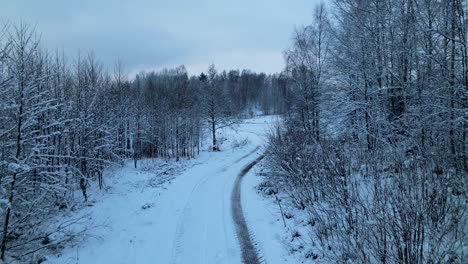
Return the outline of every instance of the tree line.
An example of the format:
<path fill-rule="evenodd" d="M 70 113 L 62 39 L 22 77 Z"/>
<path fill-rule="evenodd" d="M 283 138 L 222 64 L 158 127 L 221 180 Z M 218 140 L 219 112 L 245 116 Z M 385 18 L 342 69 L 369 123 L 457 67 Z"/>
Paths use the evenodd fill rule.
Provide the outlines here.
<path fill-rule="evenodd" d="M 51 52 L 41 47 L 35 28 L 25 23 L 2 25 L 0 33 L 0 258 L 4 260 L 9 257 L 22 261 L 44 248 L 55 248 L 72 239 L 64 229 L 47 229 L 50 219 L 58 213 L 73 209 L 77 204 L 88 200 L 88 189 L 91 184 L 97 184 L 101 189 L 106 187 L 103 172 L 110 164 L 121 164 L 130 158 L 136 168 L 141 158 L 161 158 L 168 159 L 195 158 L 201 150 L 205 137 L 212 137 L 210 149 L 220 150 L 216 137 L 217 131 L 237 119 L 251 116 L 257 111 L 276 113 L 284 110 L 284 104 L 278 95 L 285 92 L 285 76 L 260 74 L 247 70 L 237 70 L 217 72 L 214 66 L 199 76 L 189 76 L 184 66 L 155 72 L 142 72 L 130 79 L 126 73 L 122 62 L 117 62 L 112 71 L 107 71 L 93 53 L 81 54 L 72 59 L 59 52 Z"/>
<path fill-rule="evenodd" d="M 275 192 L 285 193 L 291 206 L 303 212 L 309 232 L 311 250 L 305 253 L 306 257 L 333 263 L 460 263 L 466 262 L 466 209 L 468 162 L 467 157 L 468 133 L 467 110 L 468 95 L 467 2 L 458 0 L 378 0 L 334 0 L 328 10 L 323 4 L 316 7 L 313 24 L 296 29 L 292 47 L 285 52 L 287 77 L 290 81 L 288 103 L 283 125 L 278 125 L 271 135 L 267 156 L 268 167 L 272 170 L 268 178 Z"/>

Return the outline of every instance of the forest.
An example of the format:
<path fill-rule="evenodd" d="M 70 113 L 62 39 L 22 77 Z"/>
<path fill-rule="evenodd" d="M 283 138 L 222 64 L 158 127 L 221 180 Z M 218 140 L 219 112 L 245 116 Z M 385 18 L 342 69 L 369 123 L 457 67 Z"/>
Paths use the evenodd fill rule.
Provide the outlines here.
<path fill-rule="evenodd" d="M 309 243 L 308 261 L 321 260 L 327 263 L 462 263 L 466 260 L 467 242 L 468 140 L 468 87 L 468 2 L 460 0 L 335 0 L 328 4 L 316 5 L 312 24 L 295 28 L 290 47 L 284 51 L 285 70 L 276 74 L 257 73 L 250 70 L 217 70 L 213 64 L 203 73 L 190 77 L 184 66 L 158 71 L 141 72 L 130 77 L 123 62 L 117 60 L 112 70 L 105 68 L 94 53 L 66 56 L 62 51 L 43 49 L 37 28 L 24 22 L 2 24 L 0 31 L 0 259 L 12 258 L 21 261 L 41 250 L 56 248 L 74 237 L 66 230 L 67 222 L 50 232 L 48 220 L 53 216 L 74 210 L 77 205 L 86 206 L 90 183 L 105 189 L 107 179 L 102 172 L 108 167 L 131 159 L 136 169 L 143 158 L 159 158 L 167 160 L 194 159 L 204 150 L 221 151 L 217 131 L 259 114 L 282 116 L 269 135 L 263 165 L 267 170 L 264 185 L 287 206 L 306 217 Z M 52 243 L 48 240 L 53 234 L 61 238 Z"/>
<path fill-rule="evenodd" d="M 401 1 L 335 0 L 330 10 L 320 4 L 316 9 L 313 24 L 296 29 L 292 47 L 285 52 L 286 73 L 290 80 L 291 108 L 285 113 L 284 124 L 279 124 L 271 136 L 267 154 L 271 192 L 285 194 L 291 205 L 301 211 L 307 219 L 311 248 L 310 257 L 323 259 L 327 263 L 466 263 L 467 229 L 467 124 L 468 81 L 467 18 L 467 3 L 459 0 L 407 0 Z"/>
<path fill-rule="evenodd" d="M 74 58 L 68 58 L 59 51 L 53 52 L 42 49 L 34 27 L 24 23 L 4 25 L 0 35 L 0 128 L 1 160 L 0 166 L 1 238 L 1 259 L 9 252 L 19 252 L 19 257 L 27 257 L 41 248 L 58 246 L 47 243 L 47 237 L 53 234 L 43 232 L 48 219 L 59 211 L 67 210 L 88 199 L 87 190 L 90 182 L 96 182 L 103 189 L 106 181 L 102 172 L 108 165 L 121 163 L 127 159 L 133 159 L 135 168 L 141 158 L 181 159 L 198 157 L 204 136 L 212 138 L 212 150 L 219 150 L 216 140 L 217 130 L 234 123 L 241 118 L 251 116 L 257 111 L 273 114 L 283 111 L 282 94 L 286 92 L 286 76 L 258 74 L 249 70 L 235 70 L 218 72 L 212 64 L 205 74 L 189 77 L 184 66 L 155 72 L 141 72 L 130 80 L 122 62 L 117 61 L 112 71 L 107 71 L 93 54 L 79 54 Z M 53 232 L 64 233 L 63 228 Z M 78 189 L 82 196 L 75 195 Z M 64 235 L 64 240 L 72 238 Z"/>

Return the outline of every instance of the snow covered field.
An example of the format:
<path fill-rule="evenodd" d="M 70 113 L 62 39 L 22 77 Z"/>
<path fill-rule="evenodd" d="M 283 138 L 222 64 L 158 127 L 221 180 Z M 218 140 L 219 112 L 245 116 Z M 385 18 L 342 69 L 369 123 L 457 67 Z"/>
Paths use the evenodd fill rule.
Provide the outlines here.
<path fill-rule="evenodd" d="M 202 152 L 198 158 L 191 160 L 184 160 L 179 166 L 169 166 L 167 170 L 161 169 L 162 162 L 144 161 L 138 169 L 134 169 L 131 163 L 115 171 L 109 186 L 109 192 L 96 199 L 94 206 L 85 209 L 91 216 L 96 227 L 93 231 L 93 237 L 73 248 L 65 249 L 61 256 L 50 257 L 46 263 L 53 264 L 86 263 L 241 263 L 241 254 L 234 227 L 231 212 L 231 194 L 236 177 L 246 165 L 261 155 L 265 141 L 265 135 L 275 117 L 259 117 L 248 120 L 233 129 L 227 129 L 220 134 L 224 140 L 221 146 L 222 152 Z M 274 205 L 262 199 L 254 189 L 259 182 L 253 170 L 245 176 L 241 191 L 242 204 L 248 226 L 254 240 L 258 243 L 259 256 L 268 263 L 287 263 L 287 253 L 281 242 L 282 223 Z"/>

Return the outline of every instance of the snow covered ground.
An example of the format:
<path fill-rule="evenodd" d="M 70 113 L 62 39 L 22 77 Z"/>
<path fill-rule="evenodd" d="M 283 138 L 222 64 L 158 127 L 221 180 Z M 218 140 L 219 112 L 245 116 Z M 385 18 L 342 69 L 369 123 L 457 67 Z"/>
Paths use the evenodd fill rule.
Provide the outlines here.
<path fill-rule="evenodd" d="M 50 256 L 46 264 L 91 263 L 175 263 L 241 263 L 241 254 L 234 227 L 231 212 L 231 194 L 236 177 L 243 168 L 262 154 L 265 141 L 265 135 L 275 117 L 258 117 L 247 121 L 233 129 L 227 129 L 221 133 L 221 152 L 202 152 L 199 157 L 190 161 L 186 160 L 176 166 L 165 165 L 161 161 L 153 163 L 147 160 L 137 169 L 133 169 L 130 162 L 123 168 L 115 170 L 109 182 L 109 192 L 101 196 L 96 195 L 94 206 L 82 210 L 90 215 L 95 227 L 92 232 L 94 236 L 73 248 L 64 249 L 60 256 Z M 289 263 L 286 250 L 281 243 L 283 228 L 278 211 L 271 202 L 262 199 L 254 187 L 260 182 L 252 170 L 244 178 L 241 193 L 242 204 L 248 226 L 253 238 L 258 244 L 259 253 L 266 263 Z M 167 169 L 162 168 L 163 164 Z"/>
<path fill-rule="evenodd" d="M 245 177 L 242 186 L 242 202 L 246 220 L 253 238 L 258 244 L 259 254 L 265 259 L 267 264 L 293 263 L 297 263 L 295 256 L 286 253 L 289 246 L 284 244 L 284 242 L 288 235 L 289 228 L 284 226 L 281 218 L 281 214 L 278 206 L 273 199 L 261 198 L 259 193 L 256 188 L 261 182 L 261 178 L 256 176 L 256 171 L 252 170 Z M 289 220 L 286 225 L 289 226 Z"/>

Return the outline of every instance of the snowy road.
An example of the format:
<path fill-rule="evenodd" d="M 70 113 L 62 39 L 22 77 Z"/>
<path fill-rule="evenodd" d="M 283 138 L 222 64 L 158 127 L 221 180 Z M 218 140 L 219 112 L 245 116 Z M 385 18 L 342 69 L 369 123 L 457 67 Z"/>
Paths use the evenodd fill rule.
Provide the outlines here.
<path fill-rule="evenodd" d="M 100 239 L 87 241 L 86 244 L 67 252 L 63 256 L 47 263 L 93 263 L 97 264 L 112 263 L 194 263 L 212 264 L 227 263 L 241 263 L 241 251 L 234 226 L 231 209 L 231 194 L 237 177 L 244 167 L 259 157 L 263 151 L 264 138 L 264 134 L 269 128 L 272 118 L 263 117 L 246 121 L 238 127 L 237 131 L 231 130 L 227 131 L 224 136 L 229 139 L 224 144 L 220 153 L 206 152 L 196 159 L 196 163 L 173 180 L 166 190 L 158 192 L 150 188 L 142 188 L 136 192 L 130 187 L 96 205 L 93 209 L 98 222 L 101 215 L 108 223 L 107 227 L 98 234 Z M 126 182 L 118 181 L 114 184 L 138 185 L 141 176 L 125 178 Z M 232 141 L 240 142 L 248 138 L 248 143 L 244 146 L 231 148 Z M 147 203 L 155 205 L 143 211 L 141 205 Z M 129 175 L 133 173 L 131 169 L 127 168 Z"/>
<path fill-rule="evenodd" d="M 238 173 L 248 160 L 249 157 L 258 155 L 254 151 L 240 160 L 238 155 L 232 155 L 221 161 L 216 160 L 210 165 L 207 163 L 194 168 L 189 172 L 193 175 L 204 175 L 195 182 L 190 189 L 180 191 L 189 193 L 184 198 L 184 204 L 179 204 L 177 210 L 170 209 L 168 215 L 177 215 L 175 233 L 171 248 L 171 263 L 238 263 L 240 252 L 236 236 L 234 232 L 230 208 L 230 198 L 233 185 Z"/>

